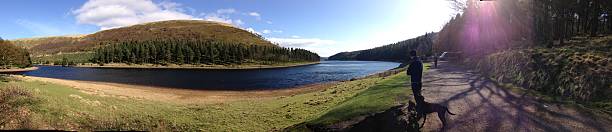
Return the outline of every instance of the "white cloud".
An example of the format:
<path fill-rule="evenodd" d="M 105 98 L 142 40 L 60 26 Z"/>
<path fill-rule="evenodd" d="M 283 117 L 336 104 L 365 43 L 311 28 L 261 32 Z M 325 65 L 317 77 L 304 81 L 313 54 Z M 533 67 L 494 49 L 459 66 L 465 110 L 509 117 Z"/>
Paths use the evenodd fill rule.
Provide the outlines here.
<path fill-rule="evenodd" d="M 210 21 L 220 22 L 225 23 L 232 24 L 233 22 L 233 20 L 227 17 L 214 15 L 207 15 L 205 18 L 205 20 Z"/>
<path fill-rule="evenodd" d="M 281 46 L 286 47 L 308 48 L 310 47 L 317 46 L 333 44 L 336 44 L 336 41 L 332 40 L 324 40 L 316 38 L 268 38 L 268 40 L 272 42 L 277 43 Z"/>
<path fill-rule="evenodd" d="M 234 9 L 232 8 L 229 8 L 225 9 L 218 9 L 216 13 L 219 14 L 232 14 L 238 12 Z"/>
<path fill-rule="evenodd" d="M 211 13 L 202 13 L 199 15 L 204 16 L 205 21 L 206 20 L 211 21 L 221 22 L 225 23 L 232 24 L 239 26 L 243 25 L 244 23 L 242 20 L 238 19 L 231 19 L 230 16 L 232 14 L 238 13 L 238 11 L 232 8 L 228 8 L 226 9 L 219 9 L 215 11 L 217 12 Z"/>
<path fill-rule="evenodd" d="M 245 30 L 250 32 L 253 33 L 258 34 L 262 34 L 258 32 L 254 29 L 250 27 L 248 28 L 245 29 Z"/>
<path fill-rule="evenodd" d="M 263 29 L 265 30 L 260 31 L 265 34 L 278 33 L 283 33 L 283 31 L 281 30 L 273 30 Z"/>
<path fill-rule="evenodd" d="M 271 32 L 273 31 L 269 30 L 266 29 L 262 31 L 262 33 L 266 34 L 273 33 Z"/>
<path fill-rule="evenodd" d="M 257 21 L 258 19 L 258 21 L 261 20 L 261 15 L 259 13 L 255 12 L 249 12 L 248 15 L 251 16 L 255 17 Z"/>
<path fill-rule="evenodd" d="M 261 15 L 259 13 L 255 12 L 252 12 L 248 13 L 248 15 L 256 17 L 260 17 Z"/>
<path fill-rule="evenodd" d="M 300 38 L 300 36 L 294 35 L 292 36 L 290 37 L 292 38 Z"/>
<path fill-rule="evenodd" d="M 238 19 L 233 22 L 237 25 L 243 25 L 244 23 L 242 20 Z"/>
<path fill-rule="evenodd" d="M 158 4 L 160 6 L 164 8 L 164 9 L 173 10 L 181 10 L 183 9 L 179 8 L 181 5 L 181 4 L 173 2 L 167 1 L 162 1 L 162 2 Z"/>
<path fill-rule="evenodd" d="M 180 8 L 181 5 L 177 3 L 166 1 L 157 4 L 150 0 L 90 0 L 78 9 L 71 12 L 76 16 L 78 23 L 97 25 L 102 29 L 107 29 L 132 25 L 149 22 L 168 20 L 189 19 L 187 20 L 202 19 L 183 13 L 183 8 Z"/>

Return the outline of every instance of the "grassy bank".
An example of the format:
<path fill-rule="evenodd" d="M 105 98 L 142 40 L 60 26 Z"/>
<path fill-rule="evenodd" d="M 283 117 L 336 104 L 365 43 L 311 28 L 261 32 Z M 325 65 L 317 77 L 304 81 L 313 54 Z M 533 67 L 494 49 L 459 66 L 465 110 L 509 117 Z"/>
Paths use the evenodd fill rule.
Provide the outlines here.
<path fill-rule="evenodd" d="M 480 70 L 488 74 L 497 81 L 503 83 L 511 83 L 517 86 L 537 91 L 548 98 L 559 101 L 569 100 L 609 110 L 612 106 L 612 99 L 610 95 L 612 94 L 612 80 L 609 79 L 612 74 L 612 52 L 612 36 L 607 36 L 593 39 L 584 39 L 576 38 L 565 45 L 553 48 L 536 47 L 532 48 L 505 51 L 493 54 L 488 56 L 483 59 L 478 60 L 476 67 Z"/>
<path fill-rule="evenodd" d="M 337 109 L 337 105 L 356 101 L 349 101 L 361 96 L 361 92 L 376 85 L 383 83 L 388 83 L 390 79 L 397 80 L 398 76 L 388 78 L 373 78 L 344 82 L 326 89 L 313 92 L 277 97 L 263 98 L 251 98 L 238 101 L 231 101 L 213 104 L 197 103 L 184 104 L 168 101 L 154 101 L 135 98 L 118 97 L 111 95 L 95 95 L 87 94 L 71 87 L 43 82 L 9 79 L 0 83 L 0 92 L 10 96 L 2 97 L 6 100 L 24 100 L 31 103 L 20 103 L 24 101 L 12 101 L 19 106 L 6 105 L 7 102 L 1 102 L 4 114 L 4 108 L 11 109 L 15 116 L 9 121 L 0 122 L 0 129 L 50 129 L 73 130 L 141 130 L 154 131 L 158 130 L 173 131 L 196 131 L 200 130 L 213 131 L 262 131 L 279 130 L 292 125 L 318 118 L 332 109 Z M 382 101 L 394 102 L 395 99 Z M 19 90 L 5 90 L 9 88 Z M 370 99 L 375 99 L 373 95 Z"/>
<path fill-rule="evenodd" d="M 403 71 L 401 73 L 391 76 L 386 79 L 362 92 L 351 98 L 334 107 L 321 116 L 313 120 L 307 122 L 308 124 L 315 125 L 328 125 L 360 116 L 366 115 L 378 112 L 383 111 L 389 108 L 400 104 L 407 103 L 410 98 L 412 94 L 409 84 L 409 77 Z"/>
<path fill-rule="evenodd" d="M 325 127 L 347 121 L 355 119 L 384 111 L 394 106 L 407 103 L 410 100 L 412 100 L 412 94 L 409 82 L 410 78 L 406 74 L 406 72 L 396 72 L 399 70 L 392 70 L 388 73 L 397 73 L 386 77 L 378 83 L 367 88 L 367 89 L 344 101 L 330 109 L 320 116 L 289 128 L 285 131 L 312 131 L 310 127 Z M 425 71 L 430 68 L 430 64 L 425 64 L 424 69 Z"/>

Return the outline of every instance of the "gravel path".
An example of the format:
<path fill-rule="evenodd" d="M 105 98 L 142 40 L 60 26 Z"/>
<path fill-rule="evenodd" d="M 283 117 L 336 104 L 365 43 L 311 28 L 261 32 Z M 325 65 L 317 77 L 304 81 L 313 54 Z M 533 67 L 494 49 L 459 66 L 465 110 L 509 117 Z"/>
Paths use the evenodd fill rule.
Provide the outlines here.
<path fill-rule="evenodd" d="M 449 126 L 445 129 L 441 129 L 441 123 L 435 114 L 430 114 L 422 131 L 510 131 L 553 131 L 558 132 L 562 131 L 599 132 L 608 132 L 612 131 L 612 121 L 608 115 L 598 114 L 577 108 L 558 104 L 551 104 L 538 102 L 534 97 L 514 93 L 506 89 L 499 87 L 496 83 L 484 78 L 479 74 L 470 71 L 451 64 L 443 63 L 436 69 L 431 69 L 424 75 L 423 82 L 423 95 L 427 102 L 438 103 L 449 107 L 450 111 L 458 115 L 446 115 L 449 120 Z"/>

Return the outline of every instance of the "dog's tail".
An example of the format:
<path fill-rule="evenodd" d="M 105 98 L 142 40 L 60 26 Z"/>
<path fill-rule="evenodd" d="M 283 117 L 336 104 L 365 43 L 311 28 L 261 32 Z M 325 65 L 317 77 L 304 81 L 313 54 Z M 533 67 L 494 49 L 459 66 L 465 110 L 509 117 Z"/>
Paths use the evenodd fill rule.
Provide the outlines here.
<path fill-rule="evenodd" d="M 452 114 L 448 108 L 447 107 L 446 110 L 450 115 L 455 115 L 453 112 Z"/>

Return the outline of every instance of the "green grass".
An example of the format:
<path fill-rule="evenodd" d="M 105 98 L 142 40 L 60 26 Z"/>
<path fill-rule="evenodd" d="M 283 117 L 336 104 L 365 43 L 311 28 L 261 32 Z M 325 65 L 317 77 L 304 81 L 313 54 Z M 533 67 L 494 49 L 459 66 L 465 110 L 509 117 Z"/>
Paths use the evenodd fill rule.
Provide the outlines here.
<path fill-rule="evenodd" d="M 328 125 L 360 116 L 366 115 L 383 111 L 400 104 L 404 104 L 408 102 L 408 100 L 412 100 L 412 94 L 411 87 L 409 83 L 410 78 L 407 76 L 405 71 L 388 77 L 375 85 L 336 106 L 326 113 L 317 119 L 306 122 L 307 124 L 316 125 Z M 424 66 L 424 71 L 430 68 L 431 64 L 427 63 Z"/>
<path fill-rule="evenodd" d="M 401 103 L 407 103 L 408 99 L 412 94 L 408 81 L 409 77 L 403 72 L 400 73 L 389 77 L 389 78 L 382 81 L 374 86 L 369 88 L 335 107 L 325 114 L 318 118 L 314 120 L 308 122 L 308 124 L 328 125 L 342 121 L 348 120 L 352 118 L 372 113 L 377 112 L 383 111 L 393 106 L 395 106 Z"/>
<path fill-rule="evenodd" d="M 161 102 L 128 98 L 121 98 L 86 94 L 70 87 L 42 82 L 14 81 L 0 83 L 0 85 L 7 85 L 18 86 L 31 92 L 41 102 L 28 106 L 30 113 L 26 118 L 32 125 L 3 128 L 7 129 L 16 129 L 20 128 L 35 129 L 88 130 L 136 130 L 159 131 L 197 131 L 201 130 L 212 131 L 262 131 L 279 130 L 289 126 L 316 118 L 331 108 L 382 80 L 382 78 L 371 78 L 362 80 L 341 83 L 324 90 L 290 96 L 267 99 L 257 99 L 227 102 L 215 104 L 182 104 L 170 102 Z"/>

